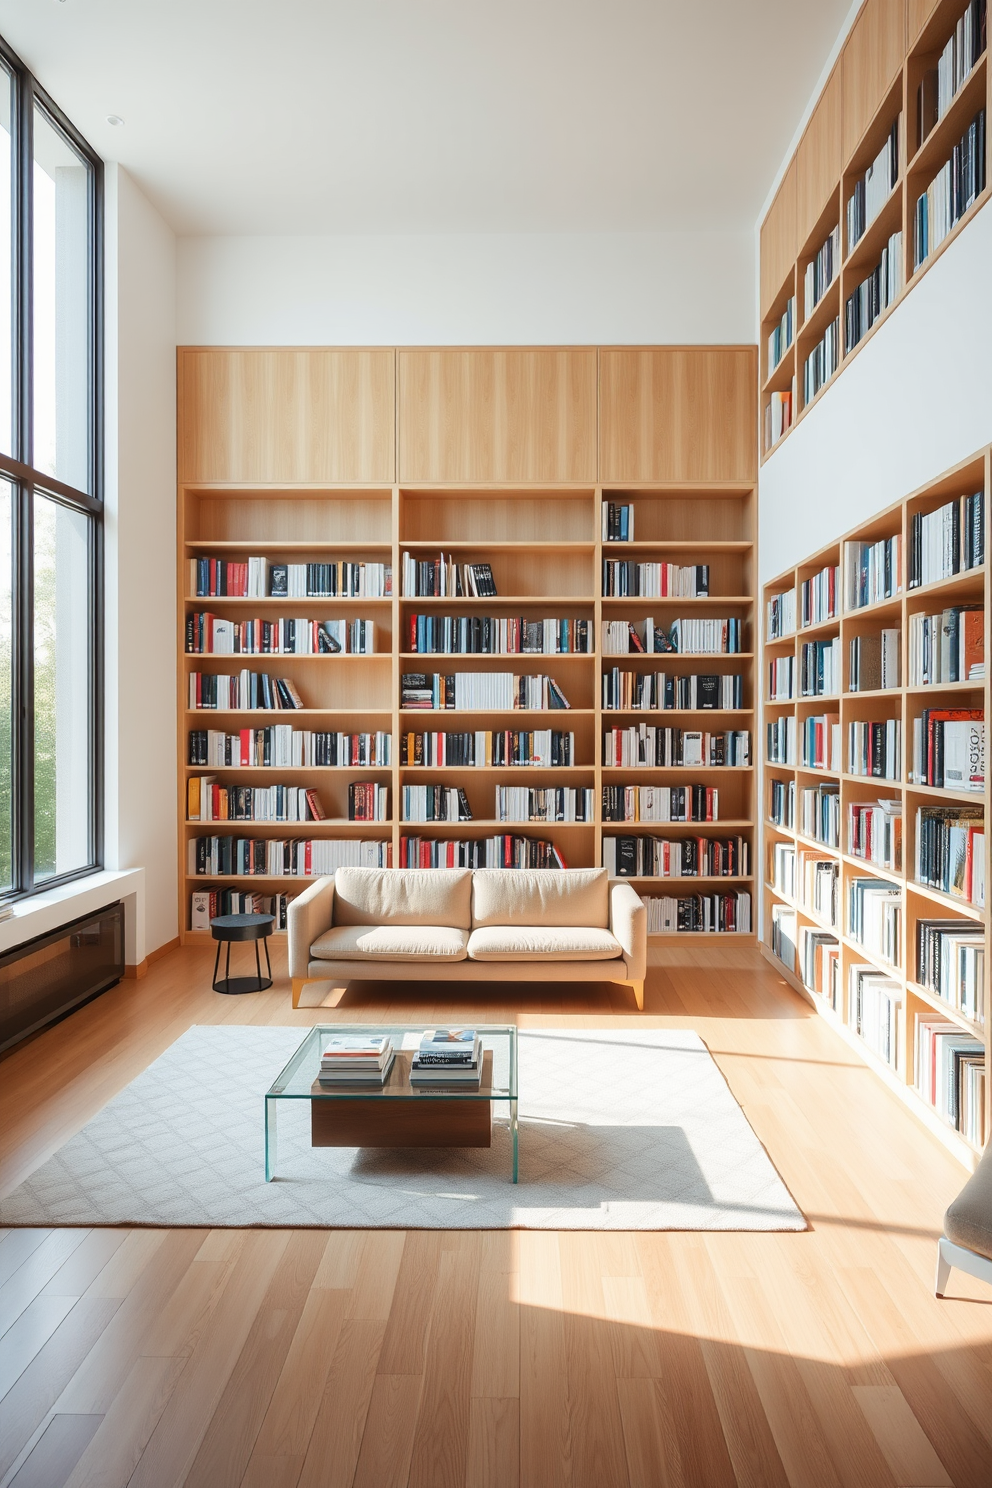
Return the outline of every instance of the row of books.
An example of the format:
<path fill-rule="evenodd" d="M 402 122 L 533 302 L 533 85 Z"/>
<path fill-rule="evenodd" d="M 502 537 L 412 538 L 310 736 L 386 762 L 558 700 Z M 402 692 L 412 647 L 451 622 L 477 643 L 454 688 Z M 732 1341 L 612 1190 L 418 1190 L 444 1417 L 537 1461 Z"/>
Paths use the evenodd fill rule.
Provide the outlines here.
<path fill-rule="evenodd" d="M 484 1051 L 481 1036 L 473 1029 L 460 1028 L 456 1029 L 440 1028 L 426 1031 L 411 1062 L 410 1083 L 415 1086 L 478 1089 L 481 1083 L 484 1059 Z"/>
<path fill-rule="evenodd" d="M 689 933 L 729 933 L 750 934 L 752 929 L 751 896 L 746 890 L 727 892 L 670 897 L 666 896 L 645 896 L 648 934 Z"/>
<path fill-rule="evenodd" d="M 825 859 L 812 850 L 795 848 L 792 844 L 776 842 L 772 844 L 771 865 L 773 887 L 782 895 L 806 907 L 830 926 L 835 926 L 838 918 L 838 865 L 835 860 Z"/>
<path fill-rule="evenodd" d="M 840 1000 L 840 986 L 841 966 L 839 941 L 829 932 L 803 925 L 799 930 L 798 971 L 805 986 L 822 998 L 837 1012 Z"/>
<path fill-rule="evenodd" d="M 840 728 L 839 715 L 834 712 L 820 715 L 811 715 L 799 721 L 798 735 L 800 767 L 807 769 L 841 770 Z"/>
<path fill-rule="evenodd" d="M 772 391 L 765 409 L 765 451 L 772 449 L 792 425 L 795 419 L 795 377 L 789 389 Z"/>
<path fill-rule="evenodd" d="M 568 865 L 560 850 L 553 842 L 515 835 L 506 834 L 477 839 L 455 840 L 424 839 L 402 836 L 399 844 L 399 867 L 404 868 L 456 868 L 565 869 Z"/>
<path fill-rule="evenodd" d="M 270 563 L 265 557 L 252 557 L 239 561 L 202 557 L 189 560 L 189 593 L 194 597 L 264 598 L 295 597 L 368 598 L 389 596 L 392 592 L 392 565 L 377 562 L 347 561 L 304 563 Z"/>
<path fill-rule="evenodd" d="M 402 554 L 402 593 L 406 597 L 497 597 L 499 591 L 489 562 L 459 563 L 450 556 L 446 559 L 442 551 L 437 559 L 421 559 L 407 552 Z"/>
<path fill-rule="evenodd" d="M 796 630 L 797 609 L 796 604 L 797 598 L 795 587 L 769 597 L 766 604 L 766 637 L 768 641 L 774 641 L 794 634 Z"/>
<path fill-rule="evenodd" d="M 593 649 L 593 622 L 587 619 L 507 617 L 470 615 L 452 616 L 413 614 L 408 617 L 408 643 L 411 652 L 425 654 L 474 654 L 478 655 L 543 654 L 590 654 Z"/>
<path fill-rule="evenodd" d="M 387 767 L 391 764 L 392 736 L 387 732 L 346 733 L 329 731 L 299 731 L 288 725 L 275 725 L 259 729 L 244 729 L 232 734 L 213 730 L 191 730 L 188 736 L 188 763 L 197 766 L 232 768 L 328 768 Z"/>
<path fill-rule="evenodd" d="M 917 150 L 943 116 L 987 46 L 986 0 L 971 0 L 957 23 L 938 59 L 937 66 L 925 71 L 917 91 Z"/>
<path fill-rule="evenodd" d="M 624 786 L 608 785 L 602 787 L 602 816 L 604 822 L 710 822 L 719 820 L 719 794 L 717 788 L 697 784 L 685 786 Z"/>
<path fill-rule="evenodd" d="M 432 710 L 485 711 L 522 709 L 534 711 L 568 709 L 570 704 L 556 681 L 548 675 L 485 671 L 447 674 L 404 673 L 401 677 L 401 707 L 405 710 Z"/>
<path fill-rule="evenodd" d="M 800 690 L 803 697 L 839 694 L 843 687 L 841 642 L 839 636 L 828 640 L 803 642 L 800 655 Z"/>
<path fill-rule="evenodd" d="M 750 733 L 742 730 L 725 731 L 721 733 L 658 727 L 641 723 L 622 729 L 613 729 L 603 732 L 603 768 L 631 768 L 641 765 L 653 767 L 748 767 L 751 761 Z"/>
<path fill-rule="evenodd" d="M 350 783 L 348 789 L 348 819 L 352 821 L 386 821 L 390 819 L 388 787 L 373 781 Z"/>
<path fill-rule="evenodd" d="M 846 610 L 853 611 L 893 597 L 901 591 L 902 557 L 902 535 L 897 534 L 870 543 L 856 540 L 846 541 L 843 546 L 844 598 Z"/>
<path fill-rule="evenodd" d="M 325 1087 L 346 1086 L 383 1087 L 388 1081 L 395 1059 L 395 1050 L 391 1035 L 340 1035 L 331 1036 L 323 1046 L 316 1082 Z"/>
<path fill-rule="evenodd" d="M 795 695 L 796 659 L 794 655 L 787 655 L 782 657 L 774 658 L 768 663 L 768 701 L 773 702 L 791 701 Z"/>
<path fill-rule="evenodd" d="M 473 818 L 467 795 L 463 789 L 436 784 L 423 785 L 403 785 L 401 793 L 402 820 L 406 822 L 467 821 Z"/>
<path fill-rule="evenodd" d="M 770 764 L 787 765 L 794 766 L 796 762 L 796 747 L 797 723 L 794 716 L 788 715 L 766 721 L 766 761 Z"/>
<path fill-rule="evenodd" d="M 868 964 L 851 965 L 849 976 L 849 1024 L 876 1055 L 894 1070 L 899 1066 L 898 1051 L 902 1032 L 903 1004 L 902 989 L 897 981 Z"/>
<path fill-rule="evenodd" d="M 914 872 L 916 881 L 981 908 L 985 906 L 985 837 L 984 814 L 981 808 L 966 806 L 922 807 L 917 809 Z"/>
<path fill-rule="evenodd" d="M 846 237 L 848 254 L 854 249 L 889 198 L 899 178 L 899 155 L 900 115 L 894 120 L 884 144 L 876 157 L 854 184 L 853 191 L 846 204 Z"/>
<path fill-rule="evenodd" d="M 836 372 L 841 356 L 840 321 L 838 316 L 826 326 L 823 336 L 806 358 L 803 371 L 804 379 L 804 404 L 808 406 Z"/>
<path fill-rule="evenodd" d="M 985 980 L 985 955 L 984 932 L 981 926 L 963 919 L 919 919 L 916 925 L 916 982 L 975 1023 L 985 1024 L 984 984 Z"/>
<path fill-rule="evenodd" d="M 641 562 L 603 559 L 602 592 L 604 597 L 622 598 L 631 597 L 705 597 L 709 595 L 710 583 L 710 569 L 708 564 L 694 565 L 681 565 L 665 562 Z"/>
<path fill-rule="evenodd" d="M 774 371 L 793 342 L 795 331 L 795 298 L 790 296 L 780 320 L 773 328 L 768 337 L 767 348 L 767 360 L 768 376 Z"/>
<path fill-rule="evenodd" d="M 875 267 L 845 301 L 845 352 L 850 353 L 900 293 L 903 285 L 903 236 L 901 229 L 890 236 Z"/>
<path fill-rule="evenodd" d="M 914 272 L 933 253 L 984 190 L 986 179 L 986 111 L 981 108 L 953 150 L 951 156 L 916 201 L 914 219 Z"/>
<path fill-rule="evenodd" d="M 603 542 L 620 542 L 635 541 L 635 510 L 632 503 L 616 503 L 604 500 L 601 509 L 601 536 Z"/>
<path fill-rule="evenodd" d="M 851 937 L 859 943 L 863 949 L 880 957 L 891 965 L 898 966 L 901 953 L 902 891 L 896 886 L 875 878 L 854 878 L 848 883 L 848 927 Z"/>
<path fill-rule="evenodd" d="M 799 793 L 799 830 L 803 835 L 828 847 L 837 848 L 839 843 L 840 823 L 840 804 L 839 787 L 832 784 L 822 784 L 804 788 Z"/>
<path fill-rule="evenodd" d="M 188 845 L 187 870 L 190 876 L 315 876 L 333 874 L 339 866 L 391 867 L 391 844 L 386 841 L 362 841 L 354 839 L 256 839 L 228 836 L 191 836 Z"/>
<path fill-rule="evenodd" d="M 984 563 L 984 492 L 980 490 L 947 502 L 932 512 L 915 512 L 911 515 L 909 527 L 908 588 L 939 582 Z"/>
<path fill-rule="evenodd" d="M 602 706 L 604 710 L 735 710 L 743 707 L 743 674 L 688 674 L 621 671 L 614 667 L 602 673 Z"/>
<path fill-rule="evenodd" d="M 985 784 L 985 726 L 983 709 L 925 709 L 921 715 L 913 720 L 913 739 L 910 777 L 914 783 L 961 791 L 983 793 Z"/>
<path fill-rule="evenodd" d="M 804 320 L 808 320 L 821 298 L 840 270 L 841 259 L 840 231 L 838 226 L 833 229 L 823 243 L 815 256 L 806 266 L 804 277 Z"/>
<path fill-rule="evenodd" d="M 743 621 L 735 617 L 676 619 L 666 629 L 649 617 L 641 624 L 623 620 L 602 622 L 602 648 L 604 654 L 671 653 L 688 655 L 737 654 L 744 649 Z"/>
<path fill-rule="evenodd" d="M 190 672 L 188 682 L 189 709 L 194 710 L 206 709 L 224 711 L 263 710 L 297 710 L 305 706 L 292 678 L 278 677 L 245 668 L 235 674 Z"/>
<path fill-rule="evenodd" d="M 688 836 L 675 839 L 666 839 L 650 836 L 624 836 L 603 838 L 603 865 L 612 877 L 648 877 L 671 878 L 706 877 L 747 877 L 750 871 L 749 843 L 741 836 L 726 839 Z"/>
<path fill-rule="evenodd" d="M 315 789 L 284 784 L 260 787 L 219 785 L 213 776 L 192 776 L 187 782 L 187 819 L 191 821 L 275 821 L 289 822 L 326 820 L 326 814 Z"/>
<path fill-rule="evenodd" d="M 985 676 L 985 614 L 982 604 L 952 606 L 933 616 L 920 612 L 909 616 L 909 685 L 916 687 L 964 681 L 982 682 Z"/>
<path fill-rule="evenodd" d="M 274 918 L 274 930 L 286 931 L 288 906 L 294 896 L 285 894 L 268 895 L 228 888 L 195 891 L 190 894 L 190 930 L 209 931 L 211 920 L 220 916 L 235 914 L 271 914 Z"/>
<path fill-rule="evenodd" d="M 564 787 L 517 787 L 500 785 L 496 787 L 496 820 L 508 822 L 535 821 L 566 822 L 592 822 L 594 818 L 594 791 L 590 788 Z"/>
<path fill-rule="evenodd" d="M 549 768 L 568 767 L 578 764 L 574 733 L 548 729 L 531 731 L 517 730 L 495 731 L 406 733 L 401 740 L 401 763 L 414 766 L 436 767 L 440 766 L 485 768 L 492 767 L 528 767 Z"/>
<path fill-rule="evenodd" d="M 929 1018 L 916 1020 L 915 1036 L 916 1088 L 942 1119 L 976 1147 L 981 1148 L 985 1139 L 985 1112 L 986 1090 L 985 1051 L 982 1042 L 951 1023 Z"/>
<path fill-rule="evenodd" d="M 902 723 L 897 718 L 878 721 L 853 721 L 848 726 L 848 769 L 851 774 L 895 781 L 901 779 L 902 765 Z"/>
<path fill-rule="evenodd" d="M 798 917 L 794 908 L 789 905 L 773 904 L 771 908 L 770 929 L 769 940 L 773 954 L 791 971 L 795 971 Z"/>
<path fill-rule="evenodd" d="M 768 786 L 768 819 L 770 823 L 787 830 L 793 830 L 795 823 L 795 800 L 796 786 L 794 780 L 782 780 L 775 777 L 769 777 Z"/>
<path fill-rule="evenodd" d="M 801 583 L 801 623 L 803 627 L 820 624 L 836 616 L 839 599 L 839 567 L 835 565 L 828 565 Z"/>
<path fill-rule="evenodd" d="M 361 619 L 313 620 L 302 618 L 259 619 L 234 621 L 204 611 L 186 616 L 186 652 L 192 654 L 292 654 L 296 655 L 371 654 L 375 652 L 375 621 Z"/>
<path fill-rule="evenodd" d="M 885 628 L 876 634 L 865 634 L 852 637 L 849 643 L 849 691 L 856 692 L 897 689 L 900 685 L 900 657 L 901 633 L 898 628 Z"/>
<path fill-rule="evenodd" d="M 902 802 L 898 799 L 882 799 L 875 802 L 857 802 L 848 804 L 848 851 L 850 855 L 890 871 L 900 871 L 902 866 Z"/>

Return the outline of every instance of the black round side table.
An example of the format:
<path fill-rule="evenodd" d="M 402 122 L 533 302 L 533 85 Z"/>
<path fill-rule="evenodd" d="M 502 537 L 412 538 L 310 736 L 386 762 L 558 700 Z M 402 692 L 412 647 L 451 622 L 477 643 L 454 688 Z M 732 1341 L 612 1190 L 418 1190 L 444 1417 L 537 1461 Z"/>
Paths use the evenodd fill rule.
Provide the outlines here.
<path fill-rule="evenodd" d="M 257 992 L 272 987 L 271 969 L 267 941 L 272 932 L 275 916 L 268 914 L 232 914 L 217 917 L 210 921 L 211 933 L 218 942 L 212 985 L 213 990 L 223 994 L 238 995 Z M 255 942 L 256 977 L 230 977 L 231 946 L 232 942 Z M 219 981 L 217 976 L 223 942 L 227 944 L 225 977 Z M 259 941 L 264 943 L 267 978 L 262 977 L 259 954 Z"/>

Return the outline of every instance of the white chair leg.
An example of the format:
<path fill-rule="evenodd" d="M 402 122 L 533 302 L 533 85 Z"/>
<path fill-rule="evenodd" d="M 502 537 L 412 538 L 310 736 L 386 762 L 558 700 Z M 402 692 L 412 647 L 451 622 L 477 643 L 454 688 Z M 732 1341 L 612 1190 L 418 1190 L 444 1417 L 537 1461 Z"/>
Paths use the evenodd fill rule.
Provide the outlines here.
<path fill-rule="evenodd" d="M 947 1283 L 952 1267 L 951 1261 L 945 1253 L 946 1239 L 942 1237 L 938 1243 L 938 1251 L 935 1284 L 935 1296 L 943 1298 Z"/>
<path fill-rule="evenodd" d="M 935 1286 L 936 1295 L 943 1297 L 951 1268 L 958 1269 L 987 1284 L 992 1285 L 992 1260 L 951 1242 L 946 1236 L 942 1236 L 938 1244 L 938 1259 Z"/>

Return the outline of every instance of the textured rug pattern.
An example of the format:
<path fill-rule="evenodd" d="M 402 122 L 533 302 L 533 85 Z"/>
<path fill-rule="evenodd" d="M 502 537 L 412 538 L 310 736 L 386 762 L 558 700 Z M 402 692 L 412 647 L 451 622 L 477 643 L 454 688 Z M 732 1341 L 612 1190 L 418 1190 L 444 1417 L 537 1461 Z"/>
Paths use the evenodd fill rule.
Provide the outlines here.
<path fill-rule="evenodd" d="M 492 1149 L 312 1149 L 307 1101 L 280 1102 L 277 1178 L 264 1183 L 263 1095 L 304 1036 L 298 1028 L 197 1026 L 188 1031 L 0 1205 L 1 1225 L 289 1226 L 602 1230 L 802 1230 L 807 1225 L 697 1033 L 682 1030 L 542 1029 L 520 1035 L 520 1182 L 512 1185 L 508 1108 L 497 1106 Z"/>

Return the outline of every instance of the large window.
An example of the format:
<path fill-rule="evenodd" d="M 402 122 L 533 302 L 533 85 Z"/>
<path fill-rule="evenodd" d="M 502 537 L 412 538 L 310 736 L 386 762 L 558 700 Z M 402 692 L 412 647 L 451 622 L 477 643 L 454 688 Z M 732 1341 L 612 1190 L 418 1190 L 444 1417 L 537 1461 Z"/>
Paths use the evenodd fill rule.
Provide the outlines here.
<path fill-rule="evenodd" d="M 101 604 L 102 570 L 101 397 L 101 242 L 102 174 L 100 161 L 14 55 L 0 42 L 0 897 L 25 894 L 98 867 L 101 855 Z"/>

